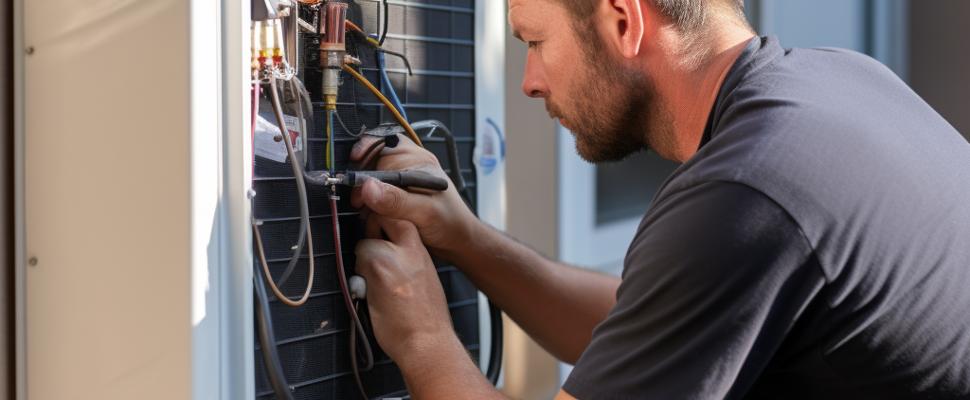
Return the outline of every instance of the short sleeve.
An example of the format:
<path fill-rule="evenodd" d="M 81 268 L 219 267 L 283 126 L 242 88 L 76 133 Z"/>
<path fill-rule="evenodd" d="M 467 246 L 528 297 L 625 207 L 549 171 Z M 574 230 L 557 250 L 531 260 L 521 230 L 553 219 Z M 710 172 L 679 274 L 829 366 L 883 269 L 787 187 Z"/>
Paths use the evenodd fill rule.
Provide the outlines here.
<path fill-rule="evenodd" d="M 580 400 L 611 399 L 709 399 L 742 398 L 772 358 L 801 314 L 825 284 L 825 278 L 804 235 L 786 211 L 761 192 L 741 184 L 726 182 L 707 182 L 665 196 L 647 214 L 627 254 L 615 308 L 595 330 L 592 340 L 564 385 L 564 390 Z"/>

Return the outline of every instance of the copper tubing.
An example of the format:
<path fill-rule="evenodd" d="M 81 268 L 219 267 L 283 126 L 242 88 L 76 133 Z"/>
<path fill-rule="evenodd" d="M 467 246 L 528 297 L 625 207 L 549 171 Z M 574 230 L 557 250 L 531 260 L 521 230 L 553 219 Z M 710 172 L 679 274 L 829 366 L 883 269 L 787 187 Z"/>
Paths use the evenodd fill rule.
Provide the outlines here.
<path fill-rule="evenodd" d="M 361 382 L 360 375 L 360 370 L 368 370 L 372 368 L 374 363 L 372 350 L 366 336 L 366 334 L 350 294 L 349 286 L 347 280 L 342 253 L 337 202 L 337 198 L 331 195 L 330 203 L 334 243 L 335 247 L 334 251 L 337 263 L 336 269 L 343 299 L 348 312 L 350 314 L 353 324 L 351 328 L 351 361 L 353 373 L 359 389 L 364 399 L 368 398 Z M 362 369 L 358 365 L 356 350 L 356 333 L 360 333 L 360 338 L 364 352 L 365 361 L 365 365 Z"/>
<path fill-rule="evenodd" d="M 410 139 L 420 146 L 424 147 L 422 142 L 416 133 L 407 121 L 386 97 L 372 84 L 362 75 L 348 65 L 344 65 L 343 70 L 352 76 L 370 91 L 373 95 L 379 99 L 392 114 L 397 122 L 403 127 Z"/>

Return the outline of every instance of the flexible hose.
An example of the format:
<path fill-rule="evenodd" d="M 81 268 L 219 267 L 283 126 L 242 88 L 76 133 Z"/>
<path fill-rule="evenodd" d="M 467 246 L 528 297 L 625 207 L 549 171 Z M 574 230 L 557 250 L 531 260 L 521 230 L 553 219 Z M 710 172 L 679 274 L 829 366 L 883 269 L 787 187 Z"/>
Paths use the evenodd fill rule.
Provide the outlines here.
<path fill-rule="evenodd" d="M 290 81 L 291 88 L 296 91 L 300 105 L 298 105 L 298 116 L 301 121 L 301 135 L 308 132 L 305 120 L 305 115 L 312 115 L 312 107 L 308 93 L 301 80 L 294 76 Z M 276 283 L 277 287 L 281 287 L 287 282 L 295 268 L 305 243 L 305 230 L 309 223 L 304 223 L 301 217 L 301 224 L 297 244 L 294 250 L 294 255 Z M 310 162 L 310 153 L 306 147 L 303 153 L 304 157 L 303 162 L 303 166 L 308 166 Z"/>
<path fill-rule="evenodd" d="M 268 296 L 265 290 L 263 277 L 258 271 L 254 271 L 253 279 L 255 300 L 255 307 L 257 323 L 257 334 L 267 377 L 273 389 L 277 399 L 286 400 L 293 400 L 294 398 L 284 374 L 282 366 L 276 346 L 275 334 L 272 329 L 272 322 Z"/>
<path fill-rule="evenodd" d="M 296 181 L 300 201 L 301 217 L 301 227 L 305 227 L 306 248 L 309 254 L 307 286 L 301 298 L 295 301 L 287 297 L 273 281 L 266 259 L 261 236 L 257 225 L 253 224 L 254 234 L 256 238 L 258 254 L 266 280 L 274 294 L 281 302 L 290 306 L 297 307 L 306 303 L 312 290 L 314 274 L 314 260 L 313 247 L 309 219 L 308 197 L 302 169 L 297 161 L 283 116 L 275 78 L 270 80 L 271 102 L 287 151 Z"/>
<path fill-rule="evenodd" d="M 362 75 L 352 68 L 345 64 L 342 69 L 353 77 L 383 103 L 386 108 L 391 112 L 395 119 L 404 129 L 410 139 L 420 146 L 423 146 L 422 142 L 414 130 L 407 121 L 397 110 L 389 100 L 372 84 Z"/>
<path fill-rule="evenodd" d="M 274 283 L 274 286 L 281 287 L 287 282 L 299 261 L 299 257 L 302 252 L 305 245 L 306 232 L 309 226 L 309 219 L 304 220 L 301 213 L 301 221 L 299 230 L 297 243 L 294 247 L 292 256 L 279 280 Z M 299 116 L 302 126 L 301 136 L 306 130 L 303 115 L 303 107 L 298 106 Z M 305 166 L 308 161 L 308 151 L 303 151 L 304 157 L 302 161 Z M 290 81 L 292 90 L 294 82 L 298 78 L 294 77 Z M 288 139 L 288 132 L 283 136 Z M 291 164 L 296 159 L 291 158 Z"/>

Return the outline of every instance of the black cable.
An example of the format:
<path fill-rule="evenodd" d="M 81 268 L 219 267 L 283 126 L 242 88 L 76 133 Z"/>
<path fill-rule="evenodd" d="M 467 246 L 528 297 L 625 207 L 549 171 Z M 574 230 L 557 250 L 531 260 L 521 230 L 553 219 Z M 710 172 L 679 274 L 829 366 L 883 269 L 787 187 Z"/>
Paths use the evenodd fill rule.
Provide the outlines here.
<path fill-rule="evenodd" d="M 379 39 L 379 45 L 383 46 L 388 33 L 389 19 L 389 8 L 387 0 L 383 0 L 383 24 L 382 31 L 381 35 Z"/>
<path fill-rule="evenodd" d="M 493 385 L 497 385 L 500 376 L 503 359 L 503 321 L 501 309 L 493 302 L 489 300 L 490 331 L 492 340 L 486 373 L 486 377 Z"/>
<path fill-rule="evenodd" d="M 449 175 L 458 192 L 463 195 L 471 205 L 471 199 L 468 198 L 467 187 L 460 170 L 459 156 L 456 143 L 453 135 L 446 125 L 439 121 L 435 120 L 425 120 L 412 123 L 412 128 L 416 130 L 421 129 L 431 129 L 425 137 L 430 137 L 435 133 L 439 131 L 444 138 L 447 149 L 447 153 L 449 168 Z"/>
<path fill-rule="evenodd" d="M 437 120 L 418 121 L 411 126 L 415 129 L 428 128 L 433 129 L 427 134 L 428 138 L 437 131 L 442 132 L 448 152 L 448 160 L 450 176 L 457 190 L 470 207 L 474 204 L 471 199 L 467 187 L 461 174 L 457 146 L 453 135 L 446 125 Z M 497 385 L 500 376 L 503 357 L 503 322 L 501 309 L 493 302 L 489 300 L 490 333 L 492 341 L 485 375 L 493 385 Z"/>
<path fill-rule="evenodd" d="M 413 71 L 410 63 L 408 58 L 404 54 L 389 50 L 384 49 L 380 47 L 377 51 L 395 56 L 399 58 L 403 61 L 408 72 L 408 76 L 413 76 Z"/>
<path fill-rule="evenodd" d="M 253 279 L 257 328 L 257 334 L 267 377 L 273 389 L 277 399 L 284 400 L 293 400 L 294 398 L 284 374 L 276 345 L 275 335 L 272 329 L 272 323 L 271 312 L 262 274 L 254 265 Z"/>

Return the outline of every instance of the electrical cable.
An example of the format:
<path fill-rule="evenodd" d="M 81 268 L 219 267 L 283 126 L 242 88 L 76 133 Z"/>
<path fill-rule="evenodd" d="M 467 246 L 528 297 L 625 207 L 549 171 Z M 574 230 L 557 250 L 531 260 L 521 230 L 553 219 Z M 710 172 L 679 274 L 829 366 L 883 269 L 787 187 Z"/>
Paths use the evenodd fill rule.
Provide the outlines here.
<path fill-rule="evenodd" d="M 503 359 L 503 321 L 501 309 L 492 301 L 488 300 L 490 323 L 491 344 L 486 373 L 485 374 L 487 378 L 493 385 L 497 386 L 500 376 Z"/>
<path fill-rule="evenodd" d="M 467 198 L 468 197 L 467 186 L 461 173 L 458 153 L 457 144 L 453 135 L 446 125 L 439 121 L 435 120 L 424 120 L 413 123 L 412 126 L 415 130 L 431 128 L 425 137 L 429 138 L 437 132 L 441 132 L 441 134 L 444 138 L 447 149 L 447 153 L 449 168 L 449 176 L 455 186 L 457 191 Z"/>
<path fill-rule="evenodd" d="M 356 329 L 361 336 L 361 341 L 365 356 L 365 364 L 364 368 L 359 368 L 357 364 L 356 343 L 354 343 L 354 351 L 351 355 L 352 368 L 356 379 L 360 381 L 359 375 L 361 370 L 368 370 L 373 368 L 373 353 L 369 342 L 366 338 L 366 333 L 361 322 L 351 297 L 348 284 L 343 260 L 339 224 L 339 218 L 337 206 L 337 196 L 333 194 L 330 198 L 331 215 L 337 267 L 338 282 L 340 286 L 345 305 L 353 323 L 352 329 Z M 363 397 L 368 399 L 361 384 L 359 388 Z"/>
<path fill-rule="evenodd" d="M 345 64 L 342 69 L 353 77 L 383 103 L 387 109 L 391 112 L 395 119 L 405 130 L 410 139 L 420 146 L 423 147 L 421 140 L 407 121 L 381 92 L 362 75 L 352 68 Z"/>
<path fill-rule="evenodd" d="M 284 295 L 273 279 L 267 263 L 261 236 L 257 223 L 253 224 L 259 258 L 266 280 L 274 294 L 281 302 L 290 306 L 297 307 L 306 303 L 312 290 L 314 273 L 314 259 L 312 239 L 309 220 L 309 212 L 307 191 L 302 169 L 297 160 L 285 123 L 277 89 L 276 79 L 270 78 L 271 103 L 286 147 L 296 182 L 300 202 L 301 216 L 301 232 L 305 228 L 306 245 L 309 256 L 307 286 L 301 298 L 295 301 Z"/>
<path fill-rule="evenodd" d="M 388 33 L 389 21 L 389 6 L 387 0 L 383 0 L 383 23 L 382 32 L 378 41 L 379 46 L 383 46 L 385 42 Z"/>
<path fill-rule="evenodd" d="M 407 71 L 409 76 L 413 76 L 414 74 L 410 63 L 408 58 L 404 54 L 389 50 L 382 48 L 378 48 L 377 51 L 381 53 L 389 54 L 397 57 L 401 59 L 405 65 Z"/>
<path fill-rule="evenodd" d="M 360 133 L 355 134 L 347 127 L 339 113 L 340 112 L 335 112 L 334 115 L 338 123 L 345 133 L 350 136 L 355 138 L 360 136 Z"/>

